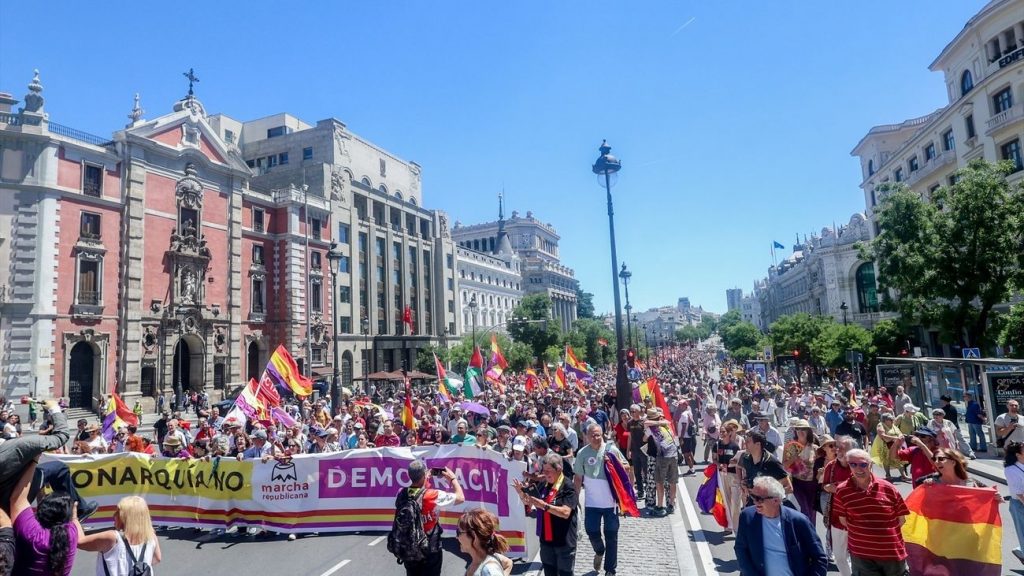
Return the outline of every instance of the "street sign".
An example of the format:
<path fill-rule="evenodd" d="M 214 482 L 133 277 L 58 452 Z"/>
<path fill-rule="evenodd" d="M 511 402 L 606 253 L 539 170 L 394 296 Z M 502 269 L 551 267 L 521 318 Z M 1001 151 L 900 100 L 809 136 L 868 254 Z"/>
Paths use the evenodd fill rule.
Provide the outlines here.
<path fill-rule="evenodd" d="M 962 348 L 962 354 L 964 359 L 981 359 L 980 348 Z"/>
<path fill-rule="evenodd" d="M 642 374 L 638 369 L 634 368 L 630 368 L 628 372 L 628 379 L 632 381 L 636 381 L 642 379 Z"/>
<path fill-rule="evenodd" d="M 768 346 L 764 348 L 764 359 L 769 362 L 773 360 L 773 351 L 771 346 Z"/>
<path fill-rule="evenodd" d="M 846 359 L 848 363 L 855 364 L 863 363 L 863 354 L 859 352 L 852 350 L 848 350 L 846 353 Z"/>

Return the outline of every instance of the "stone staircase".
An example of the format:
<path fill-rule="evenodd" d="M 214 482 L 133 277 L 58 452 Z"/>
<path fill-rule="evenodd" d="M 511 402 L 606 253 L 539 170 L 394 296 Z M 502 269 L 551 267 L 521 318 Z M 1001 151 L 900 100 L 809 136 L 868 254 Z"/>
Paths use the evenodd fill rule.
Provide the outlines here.
<path fill-rule="evenodd" d="M 81 408 L 69 408 L 64 411 L 67 416 L 67 419 L 71 428 L 75 428 L 75 423 L 80 419 L 86 419 L 90 424 L 94 423 L 102 425 L 99 415 L 87 409 Z"/>

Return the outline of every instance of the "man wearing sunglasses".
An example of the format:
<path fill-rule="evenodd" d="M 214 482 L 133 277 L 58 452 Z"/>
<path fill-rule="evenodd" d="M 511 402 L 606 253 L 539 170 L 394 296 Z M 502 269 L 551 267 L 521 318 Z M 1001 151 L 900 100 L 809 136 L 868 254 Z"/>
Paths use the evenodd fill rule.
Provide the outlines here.
<path fill-rule="evenodd" d="M 735 545 L 736 556 L 743 576 L 823 576 L 827 573 L 828 560 L 814 527 L 803 513 L 782 505 L 786 490 L 779 481 L 768 476 L 762 476 L 755 479 L 750 495 L 755 505 L 744 510 L 740 516 Z"/>
<path fill-rule="evenodd" d="M 832 504 L 838 524 L 846 528 L 853 573 L 859 576 L 903 576 L 907 570 L 907 554 L 901 528 L 909 512 L 902 497 L 894 486 L 886 480 L 875 477 L 871 470 L 872 461 L 868 453 L 858 448 L 847 452 L 847 459 L 851 472 L 851 478 L 840 485 L 835 494 Z"/>

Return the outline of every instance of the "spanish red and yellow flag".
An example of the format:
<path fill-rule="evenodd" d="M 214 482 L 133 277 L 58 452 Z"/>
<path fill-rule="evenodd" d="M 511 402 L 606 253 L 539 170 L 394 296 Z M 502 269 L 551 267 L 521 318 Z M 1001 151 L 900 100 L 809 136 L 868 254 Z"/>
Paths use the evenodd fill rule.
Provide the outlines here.
<path fill-rule="evenodd" d="M 934 574 L 981 576 L 999 576 L 1002 572 L 1002 525 L 994 489 L 941 485 L 922 486 L 915 489 L 905 500 L 910 513 L 902 529 L 908 555 L 907 561 L 912 576 Z"/>

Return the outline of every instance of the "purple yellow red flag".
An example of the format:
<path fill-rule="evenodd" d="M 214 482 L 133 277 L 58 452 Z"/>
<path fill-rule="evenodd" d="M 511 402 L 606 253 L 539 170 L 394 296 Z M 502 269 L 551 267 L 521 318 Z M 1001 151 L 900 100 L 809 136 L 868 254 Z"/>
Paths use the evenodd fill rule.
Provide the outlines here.
<path fill-rule="evenodd" d="M 312 392 L 312 381 L 300 373 L 294 359 L 283 345 L 279 345 L 272 355 L 266 367 L 266 372 L 279 387 L 289 390 L 297 396 L 309 396 Z"/>
<path fill-rule="evenodd" d="M 937 484 L 929 486 L 919 486 L 904 500 L 910 512 L 901 530 L 908 555 L 907 562 L 912 576 L 939 574 L 947 575 L 994 576 L 1002 575 L 1002 524 L 999 509 L 999 502 L 992 488 L 975 488 Z"/>
<path fill-rule="evenodd" d="M 593 382 L 593 376 L 587 368 L 586 364 L 580 361 L 575 355 L 572 347 L 566 344 L 565 353 L 565 368 L 567 372 L 572 373 L 576 376 L 577 380 L 582 380 L 586 382 Z"/>
<path fill-rule="evenodd" d="M 408 430 L 414 430 L 416 429 L 415 425 L 414 412 L 411 399 L 412 395 L 411 387 L 409 379 L 405 377 L 405 394 L 404 405 L 401 414 L 401 420 L 404 427 Z"/>
<path fill-rule="evenodd" d="M 699 488 L 696 495 L 695 500 L 700 510 L 706 514 L 712 514 L 718 524 L 723 527 L 726 527 L 728 523 L 727 512 L 725 507 L 723 494 L 719 484 L 718 470 L 716 466 L 707 466 L 704 471 L 705 479 Z"/>
<path fill-rule="evenodd" d="M 102 426 L 102 435 L 108 442 L 112 440 L 117 430 L 121 426 L 128 425 L 139 426 L 139 420 L 132 410 L 128 408 L 120 397 L 116 392 L 112 392 L 111 397 L 106 407 L 106 414 Z"/>

